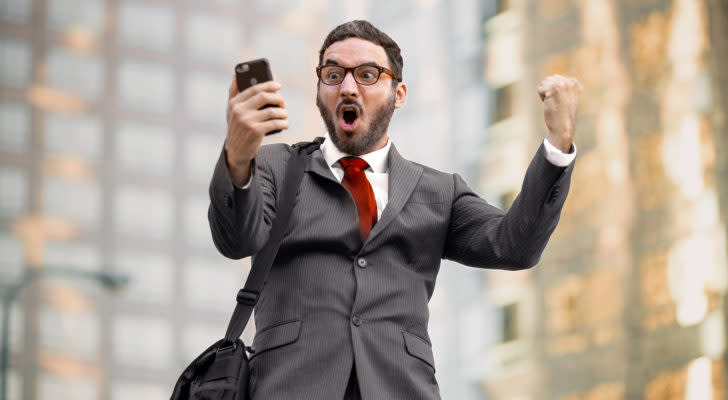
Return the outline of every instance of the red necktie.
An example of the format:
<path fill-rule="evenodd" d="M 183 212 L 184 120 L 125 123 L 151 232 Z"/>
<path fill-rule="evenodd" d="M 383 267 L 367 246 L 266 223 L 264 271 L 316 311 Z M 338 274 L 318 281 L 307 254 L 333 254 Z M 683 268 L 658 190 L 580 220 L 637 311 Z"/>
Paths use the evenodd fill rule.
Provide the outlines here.
<path fill-rule="evenodd" d="M 350 192 L 354 199 L 358 212 L 361 236 L 365 242 L 369 234 L 377 219 L 377 207 L 373 191 L 364 171 L 368 168 L 368 164 L 363 159 L 356 157 L 348 157 L 338 160 L 344 171 L 344 176 L 342 183 Z"/>

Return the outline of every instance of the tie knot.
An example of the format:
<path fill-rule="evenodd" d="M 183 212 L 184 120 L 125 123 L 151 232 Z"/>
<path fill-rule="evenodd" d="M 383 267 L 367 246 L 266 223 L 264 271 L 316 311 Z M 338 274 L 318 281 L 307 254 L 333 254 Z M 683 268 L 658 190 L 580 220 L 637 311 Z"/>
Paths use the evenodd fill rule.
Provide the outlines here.
<path fill-rule="evenodd" d="M 353 167 L 359 170 L 364 171 L 369 167 L 368 163 L 364 160 L 358 157 L 344 157 L 339 160 L 340 164 L 345 171 L 350 167 Z"/>

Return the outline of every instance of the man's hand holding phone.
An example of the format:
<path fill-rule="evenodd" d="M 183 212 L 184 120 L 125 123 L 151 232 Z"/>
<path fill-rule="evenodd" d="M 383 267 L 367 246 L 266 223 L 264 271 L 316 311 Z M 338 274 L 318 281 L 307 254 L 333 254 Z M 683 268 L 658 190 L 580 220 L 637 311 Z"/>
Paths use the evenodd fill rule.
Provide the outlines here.
<path fill-rule="evenodd" d="M 229 88 L 229 95 L 227 109 L 227 134 L 225 144 L 225 149 L 228 167 L 234 184 L 241 186 L 248 182 L 251 172 L 251 163 L 261 145 L 263 137 L 270 132 L 282 130 L 288 128 L 287 112 L 285 108 L 285 102 L 279 92 L 281 87 L 279 83 L 271 80 L 255 84 L 239 93 L 238 86 L 235 76 Z"/>

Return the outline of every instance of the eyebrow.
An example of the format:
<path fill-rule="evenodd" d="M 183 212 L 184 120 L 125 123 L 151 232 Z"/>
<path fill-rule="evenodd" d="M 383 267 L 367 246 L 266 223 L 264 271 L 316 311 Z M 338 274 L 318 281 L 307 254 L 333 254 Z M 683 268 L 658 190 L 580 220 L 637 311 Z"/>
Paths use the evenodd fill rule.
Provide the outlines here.
<path fill-rule="evenodd" d="M 331 59 L 327 59 L 324 64 L 324 65 L 328 65 L 343 66 L 340 64 L 335 60 Z M 376 67 L 380 66 L 376 62 L 370 61 L 358 65 L 356 66 L 372 66 Z"/>

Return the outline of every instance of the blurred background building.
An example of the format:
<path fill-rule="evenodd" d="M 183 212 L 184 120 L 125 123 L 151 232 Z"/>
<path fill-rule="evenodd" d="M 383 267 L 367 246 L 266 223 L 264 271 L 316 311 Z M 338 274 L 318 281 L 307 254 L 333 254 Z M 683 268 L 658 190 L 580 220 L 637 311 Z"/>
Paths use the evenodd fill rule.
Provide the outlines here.
<path fill-rule="evenodd" d="M 428 0 L 336 2 L 329 0 L 217 0 L 206 2 L 159 0 L 0 0 L 0 291 L 20 279 L 23 269 L 64 267 L 125 273 L 132 279 L 126 290 L 110 294 L 89 282 L 44 278 L 27 286 L 11 310 L 10 399 L 165 399 L 182 367 L 222 334 L 250 263 L 225 259 L 214 250 L 207 225 L 207 185 L 225 136 L 225 104 L 235 62 L 267 56 L 288 104 L 291 129 L 270 139 L 292 143 L 325 133 L 314 103 L 318 50 L 327 32 L 343 21 L 365 17 L 393 37 L 404 51 L 408 104 L 396 113 L 389 133 L 401 152 L 410 159 L 463 175 L 485 199 L 506 209 L 517 194 L 528 162 L 545 134 L 536 87 L 547 74 L 576 75 L 585 86 L 576 135 L 579 154 L 563 218 L 537 268 L 523 272 L 482 271 L 444 262 L 431 306 L 430 329 L 443 399 L 725 399 L 726 370 L 728 141 L 726 114 L 728 107 L 728 5 L 722 0 Z"/>

